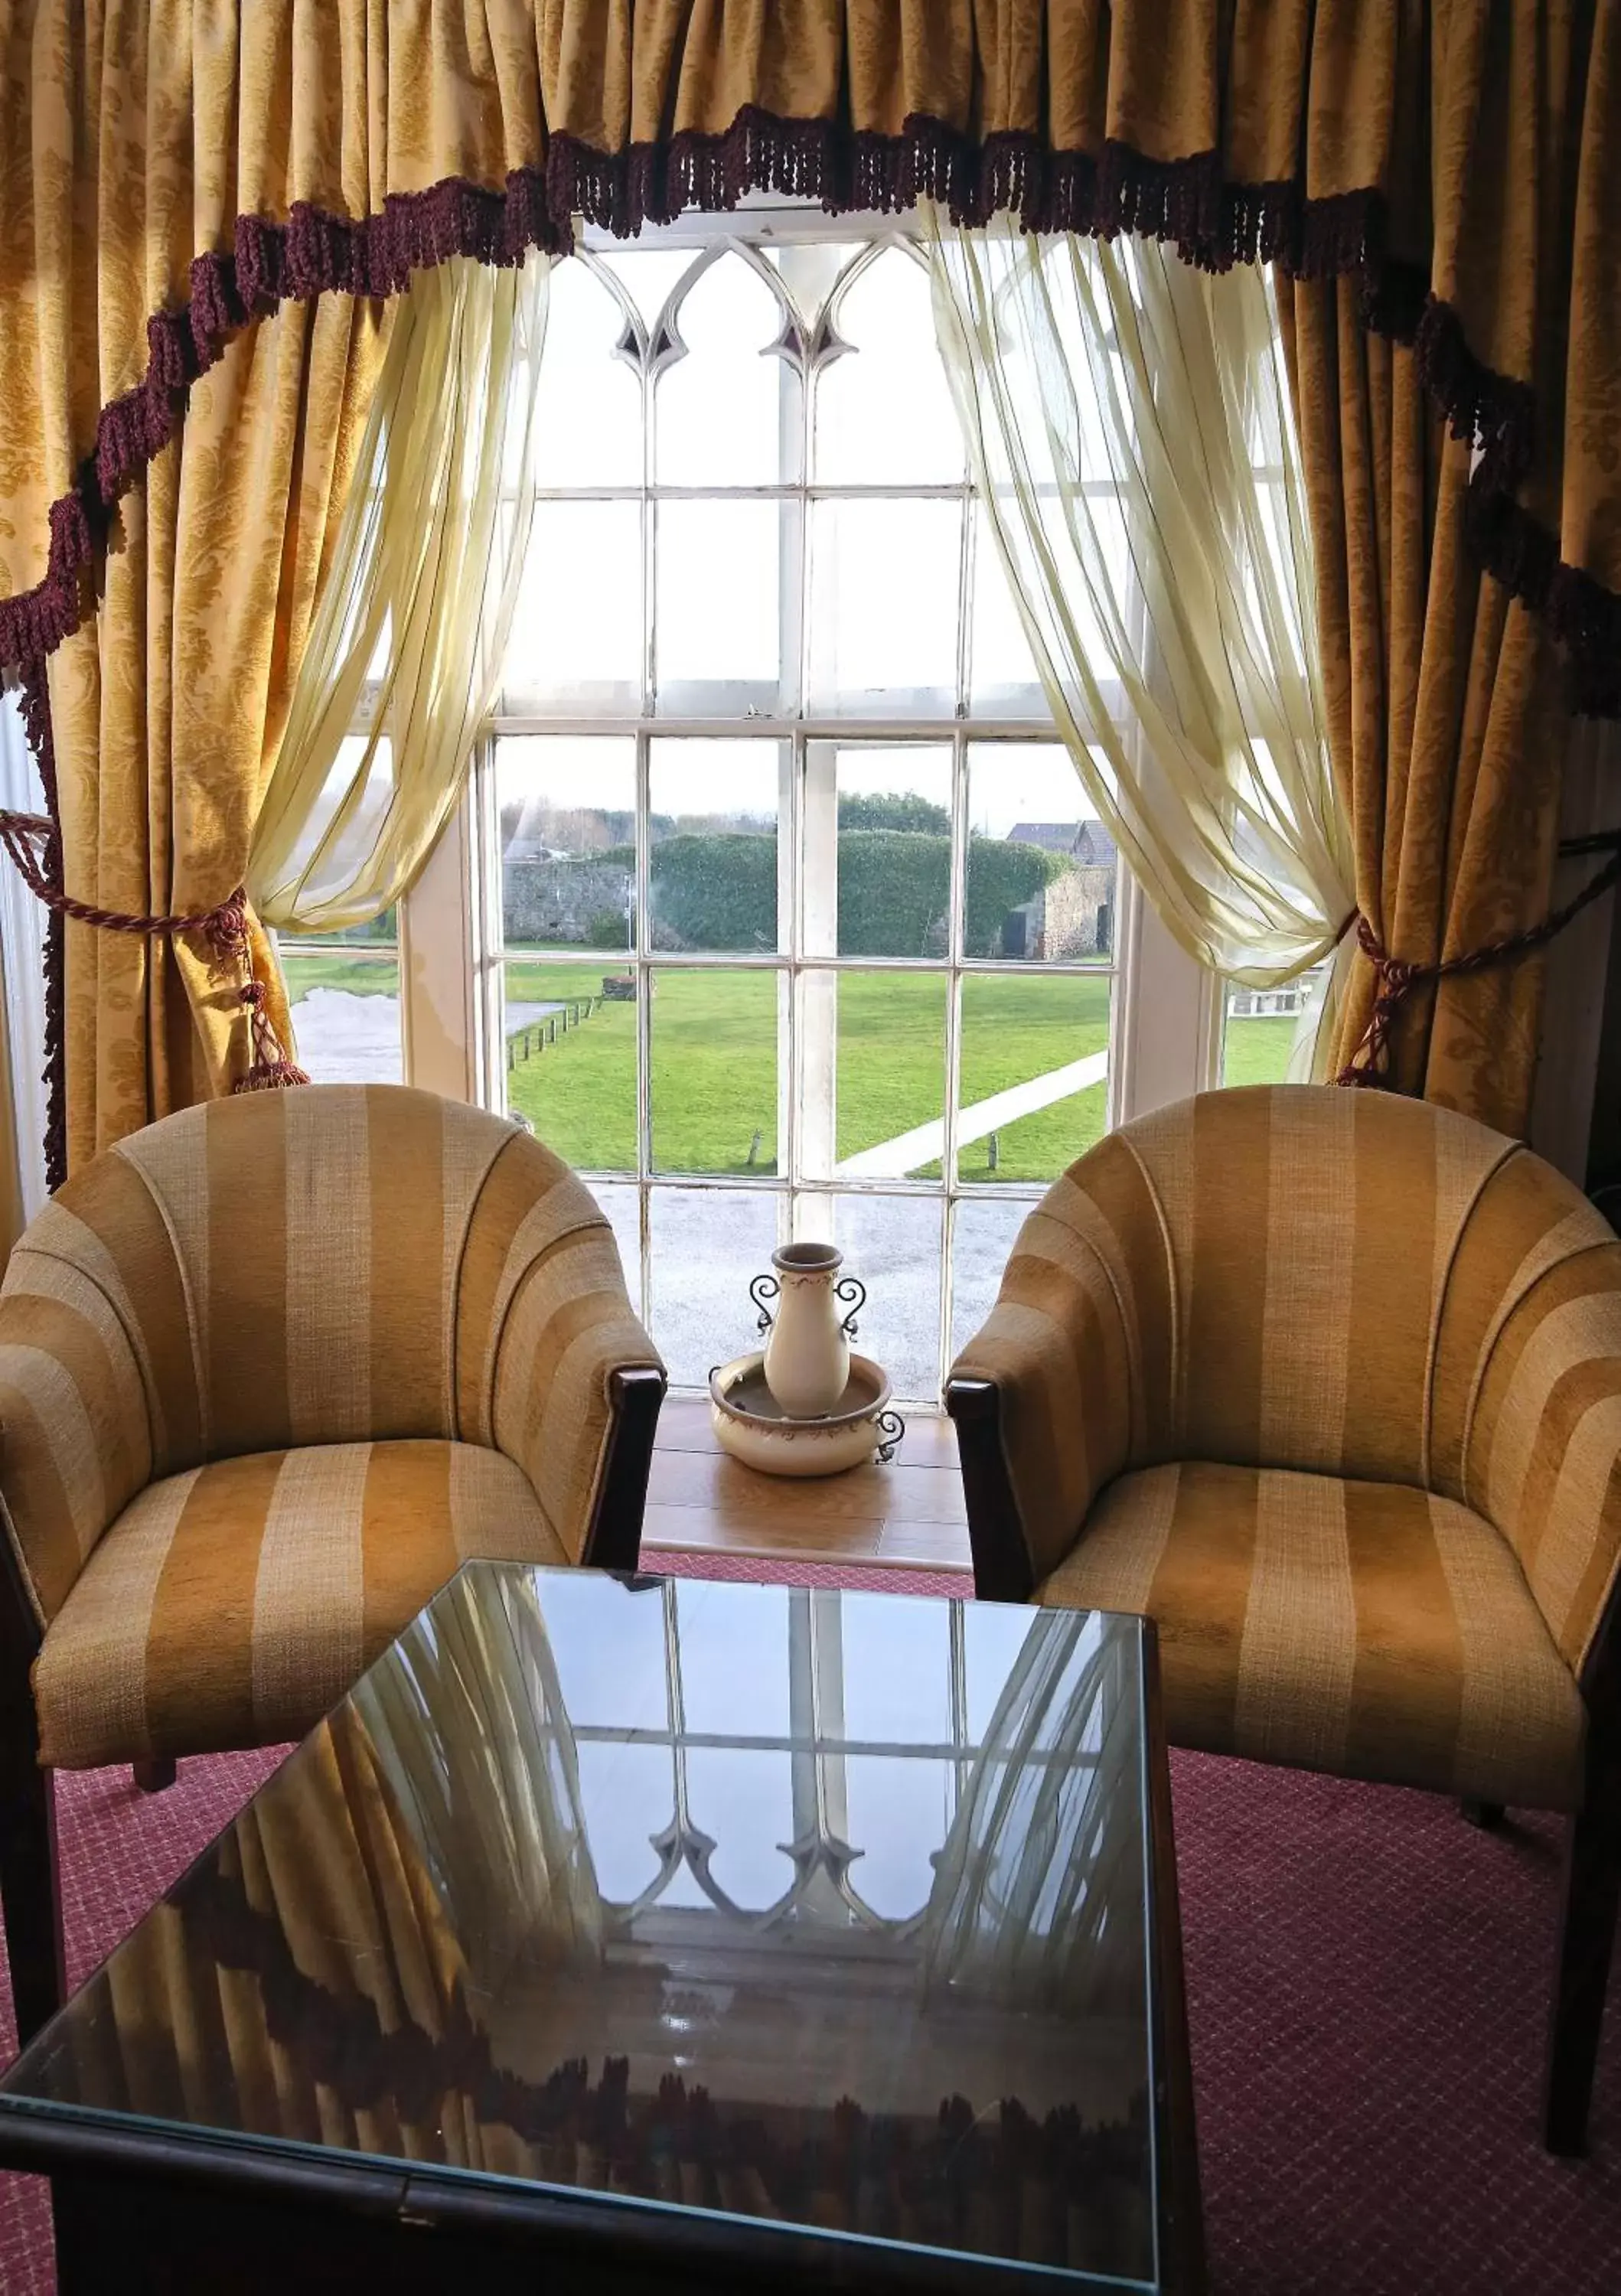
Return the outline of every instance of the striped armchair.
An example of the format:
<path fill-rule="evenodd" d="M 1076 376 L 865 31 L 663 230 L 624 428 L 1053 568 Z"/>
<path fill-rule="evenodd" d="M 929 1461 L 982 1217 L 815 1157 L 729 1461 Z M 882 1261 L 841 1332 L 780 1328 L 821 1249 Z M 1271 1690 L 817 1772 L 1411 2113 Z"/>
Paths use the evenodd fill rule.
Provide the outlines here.
<path fill-rule="evenodd" d="M 1576 1190 L 1527 1149 L 1441 1108 L 1375 1093 L 1263 1086 L 1203 1095 L 1123 1128 L 1075 1164 L 1024 1225 L 989 1318 L 954 1365 L 946 1401 L 959 1430 L 979 1595 L 1145 1612 L 1158 1622 L 1168 1735 L 1181 1745 L 1455 1793 L 1481 1823 L 1514 1803 L 1568 1814 L 1568 1867 L 1544 2117 L 1551 2148 L 1582 2149 L 1621 1874 L 1621 1242 Z"/>
<path fill-rule="evenodd" d="M 0 1602 L 0 1878 L 20 2024 L 25 2036 L 53 2006 L 56 1984 L 48 1770 L 135 1760 L 142 1784 L 167 1784 L 176 1757 L 301 1737 L 468 1556 L 634 1567 L 664 1370 L 629 1305 L 612 1233 L 589 1193 L 545 1147 L 490 1113 L 400 1087 L 320 1086 L 226 1099 L 168 1118 L 98 1157 L 61 1189 L 18 1243 L 0 1289 L 0 1490 L 6 1531 Z"/>

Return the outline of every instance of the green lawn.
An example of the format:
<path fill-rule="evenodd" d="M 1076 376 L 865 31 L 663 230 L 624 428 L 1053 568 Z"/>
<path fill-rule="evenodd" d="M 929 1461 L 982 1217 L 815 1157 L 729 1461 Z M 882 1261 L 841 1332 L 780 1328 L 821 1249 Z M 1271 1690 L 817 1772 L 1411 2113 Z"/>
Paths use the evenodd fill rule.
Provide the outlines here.
<path fill-rule="evenodd" d="M 1283 1082 L 1298 1025 L 1294 1015 L 1279 1015 L 1228 1020 L 1225 1033 L 1222 1081 L 1227 1086 Z"/>
<path fill-rule="evenodd" d="M 963 1108 L 1087 1054 L 1107 1050 L 1111 983 L 1073 976 L 1054 977 L 971 975 L 963 982 L 961 1075 Z M 989 1138 L 970 1143 L 958 1150 L 959 1177 L 973 1182 L 1045 1180 L 1055 1177 L 1101 1136 L 1105 1124 L 1107 1085 L 1103 1081 L 998 1129 L 998 1168 L 991 1172 Z"/>
<path fill-rule="evenodd" d="M 752 1168 L 775 1170 L 777 978 L 765 972 L 659 972 L 652 1009 L 651 1102 L 655 1165 L 665 1170 L 747 1171 L 754 1131 L 762 1136 Z M 945 980 L 925 975 L 843 975 L 838 982 L 838 1156 L 845 1158 L 942 1116 L 944 1095 Z M 633 1168 L 635 1130 L 635 1015 L 633 1004 L 607 1004 L 578 1029 L 509 1071 L 510 1101 L 566 1159 L 593 1169 Z M 977 975 L 965 984 L 962 1051 L 963 1100 L 972 1103 L 1107 1045 L 1109 983 L 1023 975 L 1003 980 Z M 1101 1084 L 1001 1130 L 997 1179 L 1052 1177 L 1102 1130 L 1104 1088 Z M 599 992 L 605 965 L 508 957 L 508 1000 L 536 1003 Z M 964 1177 L 989 1177 L 987 1142 L 963 1151 Z"/>
<path fill-rule="evenodd" d="M 777 1152 L 777 977 L 768 972 L 665 971 L 659 972 L 652 1010 L 651 1096 L 655 1168 L 668 1171 L 774 1172 Z M 838 982 L 838 1155 L 842 1159 L 941 1117 L 944 1105 L 945 980 L 921 974 L 840 974 Z M 586 1022 L 509 1071 L 510 1102 L 569 1163 L 595 1170 L 634 1169 L 636 1012 L 629 1002 L 602 1004 Z M 963 981 L 961 1095 L 965 1107 L 1107 1046 L 1110 983 L 1072 976 L 972 974 Z M 1101 1083 L 999 1128 L 995 1173 L 987 1138 L 960 1150 L 959 1175 L 969 1181 L 1046 1181 L 1058 1174 L 1103 1132 L 1107 1086 Z M 397 993 L 395 952 L 282 947 L 282 962 L 294 1004 L 316 986 L 367 993 Z M 599 995 L 612 956 L 570 958 L 539 952 L 509 956 L 505 976 L 510 1004 L 552 1002 Z M 1230 1020 L 1225 1036 L 1224 1081 L 1234 1085 L 1281 1078 L 1295 1030 L 1292 1018 Z M 917 1167 L 917 1177 L 937 1176 L 937 1160 Z"/>

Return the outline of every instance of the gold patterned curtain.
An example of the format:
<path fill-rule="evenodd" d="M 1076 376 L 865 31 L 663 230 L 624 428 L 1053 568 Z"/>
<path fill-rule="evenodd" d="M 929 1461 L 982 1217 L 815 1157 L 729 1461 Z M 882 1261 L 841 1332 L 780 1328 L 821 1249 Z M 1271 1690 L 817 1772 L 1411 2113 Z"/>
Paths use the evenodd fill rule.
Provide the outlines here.
<path fill-rule="evenodd" d="M 1270 258 L 1303 280 L 1347 279 L 1347 323 L 1405 348 L 1429 404 L 1478 450 L 1458 505 L 1467 593 L 1481 566 L 1557 635 L 1579 708 L 1621 711 L 1621 0 L 1394 0 L 1380 7 L 1221 0 L 1032 10 L 1021 0 L 639 2 L 633 10 L 585 0 L 0 0 L 0 665 L 21 671 L 38 721 L 44 661 L 94 617 L 52 676 L 62 820 L 52 865 L 69 894 L 90 905 L 228 898 L 322 562 L 316 505 L 335 512 L 374 366 L 379 316 L 345 299 L 397 294 L 415 267 L 459 253 L 510 263 L 532 245 L 563 252 L 576 212 L 618 230 L 762 187 L 861 210 L 938 196 L 962 221 L 1013 208 L 1029 228 L 1155 235 L 1202 266 Z M 177 936 L 109 956 L 89 927 L 68 930 L 67 1085 L 72 1158 L 242 1068 Z M 220 740 L 225 647 L 196 627 L 216 553 L 240 629 L 269 614 L 244 658 L 240 718 Z M 1474 834 L 1482 871 L 1494 866 L 1482 816 Z"/>
<path fill-rule="evenodd" d="M 1408 963 L 1429 967 L 1524 931 L 1546 915 L 1555 860 L 1562 756 L 1553 644 L 1546 623 L 1481 569 L 1468 549 L 1470 447 L 1447 436 L 1418 378 L 1412 351 L 1364 332 L 1349 282 L 1292 283 L 1282 290 L 1317 564 L 1330 751 L 1352 826 L 1357 906 L 1380 946 Z M 1416 984 L 1393 1015 L 1386 1073 L 1397 1088 L 1441 1102 L 1511 1136 L 1526 1133 L 1535 1071 L 1542 964 L 1535 958 Z M 1372 964 L 1359 955 L 1347 992 L 1334 1068 L 1348 1063 L 1365 1037 L 1378 987 Z"/>
<path fill-rule="evenodd" d="M 335 295 L 315 304 L 292 304 L 239 337 L 192 391 L 186 427 L 120 504 L 119 546 L 109 553 L 98 611 L 51 657 L 49 675 L 59 812 L 70 890 L 121 914 L 206 913 L 243 882 L 253 823 L 275 750 L 362 430 L 383 318 L 380 306 Z M 160 1116 L 229 1090 L 248 1056 L 237 965 L 219 961 L 201 935 L 136 935 L 69 921 L 66 929 L 66 1144 L 71 1166 Z M 286 1043 L 286 1014 L 276 969 L 256 924 L 252 959 Z"/>

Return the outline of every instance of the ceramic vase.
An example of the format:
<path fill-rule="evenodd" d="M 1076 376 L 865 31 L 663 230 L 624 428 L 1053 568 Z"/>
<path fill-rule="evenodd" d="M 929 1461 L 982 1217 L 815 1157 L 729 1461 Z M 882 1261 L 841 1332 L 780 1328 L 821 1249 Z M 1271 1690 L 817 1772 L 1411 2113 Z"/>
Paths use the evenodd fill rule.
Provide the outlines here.
<path fill-rule="evenodd" d="M 750 1289 L 767 1324 L 765 1299 L 774 1296 L 777 1306 L 764 1353 L 764 1378 L 774 1399 L 786 1415 L 806 1419 L 824 1416 L 839 1407 L 849 1377 L 849 1339 L 855 1335 L 854 1312 L 864 1300 L 864 1290 L 855 1278 L 839 1278 L 843 1255 L 832 1245 L 798 1242 L 779 1248 L 772 1257 L 776 1277 L 757 1277 Z"/>

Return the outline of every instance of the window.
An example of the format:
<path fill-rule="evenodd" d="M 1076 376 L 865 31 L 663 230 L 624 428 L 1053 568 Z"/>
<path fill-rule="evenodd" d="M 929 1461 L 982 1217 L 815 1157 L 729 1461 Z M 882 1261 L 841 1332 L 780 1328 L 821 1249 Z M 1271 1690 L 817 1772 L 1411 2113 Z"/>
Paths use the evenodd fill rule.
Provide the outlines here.
<path fill-rule="evenodd" d="M 837 1241 L 871 1292 L 863 1334 L 904 1397 L 934 1398 L 950 1356 L 955 1295 L 983 1306 L 1027 1201 L 1105 1128 L 1118 861 L 1045 718 L 1001 570 L 979 537 L 957 422 L 934 350 L 927 276 L 910 244 L 885 238 L 864 245 L 711 245 L 585 254 L 557 274 L 542 391 L 544 434 L 569 443 L 551 456 L 491 753 L 501 850 L 506 1101 L 601 1189 L 675 1379 L 694 1384 L 750 1337 L 747 1280 L 789 1236 Z"/>
<path fill-rule="evenodd" d="M 326 935 L 278 934 L 277 947 L 294 1021 L 300 1062 L 313 1081 L 397 1082 L 404 1080 L 397 918 L 392 908 L 365 926 Z"/>
<path fill-rule="evenodd" d="M 747 1916 L 765 1930 L 798 1913 L 877 1938 L 908 1936 L 929 1907 L 939 1854 L 993 1728 L 998 1699 L 1031 1634 L 1028 1613 L 998 1605 L 883 1603 L 807 1589 L 746 1590 L 666 1580 L 656 1605 L 641 1596 L 634 1622 L 643 1710 L 626 1727 L 623 1671 L 603 1677 L 599 1634 L 566 1632 L 572 1617 L 594 1613 L 594 1590 L 558 1575 L 545 1587 L 544 1606 L 575 1751 L 593 1862 L 606 1904 L 625 1939 L 659 1930 L 659 1914 L 718 1911 Z M 738 1734 L 740 1698 L 753 1716 L 749 1732 Z"/>
<path fill-rule="evenodd" d="M 1232 984 L 1226 991 L 1222 1052 L 1222 1081 L 1224 1086 L 1281 1082 L 1286 1079 L 1295 1044 L 1319 1010 L 1331 965 L 1326 960 L 1289 982 L 1273 989 L 1254 989 Z"/>
<path fill-rule="evenodd" d="M 934 344 L 928 277 L 916 248 L 898 233 L 838 239 L 826 218 L 788 210 L 741 234 L 706 218 L 626 247 L 590 245 L 555 270 L 539 398 L 539 499 L 497 708 L 479 747 L 467 811 L 405 905 L 403 933 L 337 949 L 285 943 L 307 1066 L 312 1020 L 370 1022 L 379 1063 L 401 987 L 412 1079 L 510 1109 L 585 1175 L 614 1224 L 632 1294 L 681 1386 L 754 1342 L 747 1282 L 788 1239 L 835 1241 L 870 1292 L 859 1333 L 904 1400 L 934 1402 L 954 1350 L 987 1309 L 1017 1227 L 1050 1181 L 1120 1116 L 1206 1082 L 1217 1033 L 1208 983 L 1140 902 L 1058 741 L 967 476 L 960 430 Z"/>

